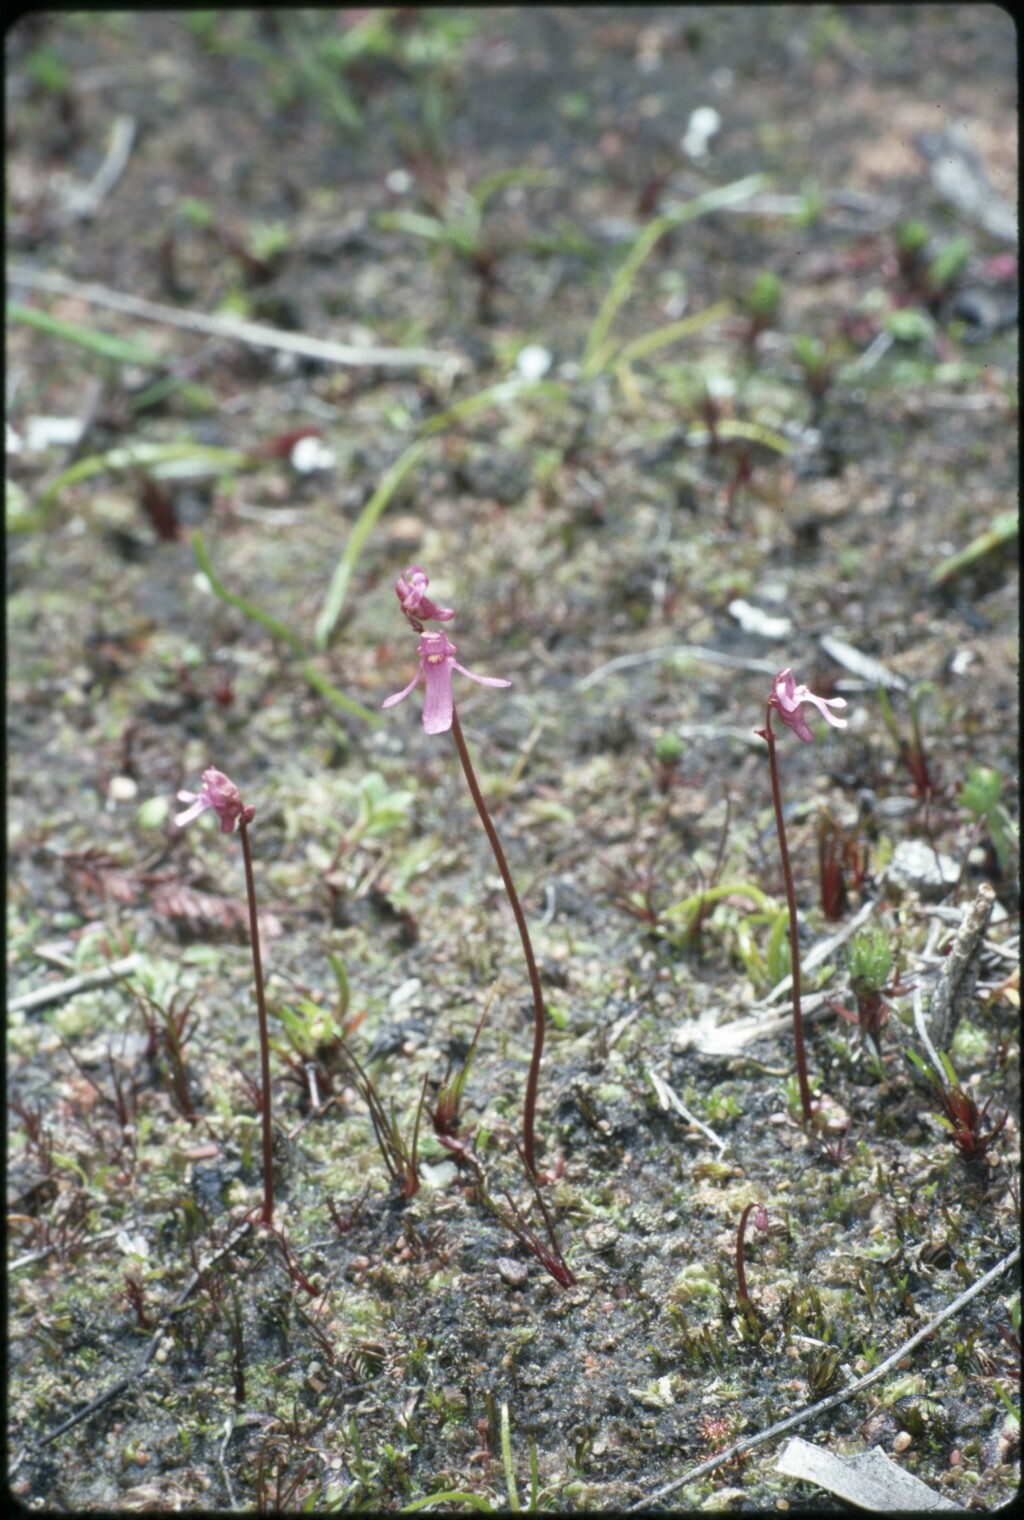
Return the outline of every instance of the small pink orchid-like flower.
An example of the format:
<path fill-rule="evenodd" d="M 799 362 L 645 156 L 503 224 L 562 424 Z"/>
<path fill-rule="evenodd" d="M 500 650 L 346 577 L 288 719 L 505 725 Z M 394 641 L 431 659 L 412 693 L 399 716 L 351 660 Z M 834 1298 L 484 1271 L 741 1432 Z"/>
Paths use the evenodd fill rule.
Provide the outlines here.
<path fill-rule="evenodd" d="M 801 704 L 809 703 L 816 707 L 829 724 L 836 728 L 844 728 L 847 724 L 846 720 L 835 716 L 829 709 L 835 707 L 842 708 L 847 705 L 844 698 L 824 699 L 810 692 L 806 686 L 796 684 L 791 668 L 786 668 L 776 676 L 768 705 L 778 711 L 781 721 L 795 732 L 804 743 L 813 742 L 813 734 L 801 711 Z"/>
<path fill-rule="evenodd" d="M 450 730 L 452 726 L 453 702 L 452 675 L 455 670 L 479 684 L 497 688 L 508 688 L 512 683 L 505 679 L 480 676 L 466 669 L 456 659 L 456 648 L 441 631 L 421 631 L 419 643 L 420 664 L 413 679 L 403 690 L 387 698 L 382 704 L 382 708 L 389 708 L 406 698 L 423 677 L 425 685 L 425 699 L 423 717 L 425 731 L 429 734 L 439 734 Z"/>
<path fill-rule="evenodd" d="M 183 828 L 204 812 L 211 809 L 215 811 L 220 821 L 221 833 L 232 833 L 240 817 L 248 824 L 254 818 L 255 810 L 254 806 L 244 806 L 238 788 L 226 775 L 212 767 L 203 772 L 201 792 L 196 794 L 183 790 L 176 795 L 179 801 L 192 804 L 184 812 L 176 815 L 174 822 L 179 828 Z"/>
<path fill-rule="evenodd" d="M 454 609 L 439 607 L 425 594 L 429 581 L 424 571 L 417 566 L 412 566 L 395 582 L 395 589 L 403 613 L 418 632 L 422 631 L 422 620 L 448 621 L 455 616 Z"/>

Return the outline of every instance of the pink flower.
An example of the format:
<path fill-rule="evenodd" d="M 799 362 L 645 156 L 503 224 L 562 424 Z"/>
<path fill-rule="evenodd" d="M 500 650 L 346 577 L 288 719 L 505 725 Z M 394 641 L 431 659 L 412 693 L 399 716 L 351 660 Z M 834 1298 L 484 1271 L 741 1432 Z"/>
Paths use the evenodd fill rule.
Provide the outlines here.
<path fill-rule="evenodd" d="M 220 820 L 221 833 L 232 833 L 236 823 L 240 817 L 247 823 L 251 822 L 255 813 L 254 806 L 244 806 L 238 789 L 228 777 L 214 767 L 203 772 L 201 793 L 197 794 L 182 790 L 177 795 L 178 801 L 192 804 L 183 813 L 176 815 L 174 822 L 179 828 L 184 827 L 207 810 L 213 809 Z"/>
<path fill-rule="evenodd" d="M 396 580 L 395 588 L 403 613 L 418 632 L 422 631 L 422 619 L 448 621 L 455 616 L 454 609 L 441 608 L 425 595 L 429 581 L 425 573 L 418 566 L 412 566 Z"/>
<path fill-rule="evenodd" d="M 847 705 L 843 698 L 824 699 L 810 692 L 806 686 L 796 685 L 791 668 L 787 668 L 776 676 L 768 705 L 778 711 L 781 721 L 795 732 L 802 741 L 808 743 L 813 742 L 813 734 L 801 711 L 801 704 L 809 703 L 816 707 L 830 725 L 837 728 L 846 727 L 846 720 L 834 716 L 829 709 L 835 707 L 843 708 Z"/>
<path fill-rule="evenodd" d="M 456 670 L 479 684 L 499 688 L 509 687 L 512 683 L 505 679 L 479 676 L 461 666 L 455 658 L 457 651 L 442 631 L 422 631 L 419 642 L 420 663 L 414 678 L 402 691 L 387 698 L 382 704 L 382 708 L 388 708 L 404 700 L 423 677 L 426 691 L 423 715 L 424 728 L 429 735 L 447 732 L 452 726 L 453 703 L 452 673 Z"/>

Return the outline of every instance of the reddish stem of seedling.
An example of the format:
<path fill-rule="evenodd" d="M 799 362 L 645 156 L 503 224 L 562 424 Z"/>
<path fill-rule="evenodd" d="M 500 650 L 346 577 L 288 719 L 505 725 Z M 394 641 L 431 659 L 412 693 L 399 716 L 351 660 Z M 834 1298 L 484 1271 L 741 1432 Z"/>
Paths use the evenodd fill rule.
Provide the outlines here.
<path fill-rule="evenodd" d="M 261 1108 L 263 1152 L 263 1181 L 264 1197 L 262 1222 L 271 1227 L 273 1219 L 273 1162 L 269 1036 L 262 969 L 253 866 L 246 820 L 243 813 L 238 820 L 241 839 L 249 909 L 250 941 L 254 972 L 261 1056 L 262 1101 Z"/>
<path fill-rule="evenodd" d="M 752 1211 L 758 1210 L 755 1227 L 761 1230 L 768 1228 L 768 1215 L 763 1205 L 753 1202 L 747 1205 L 743 1211 L 737 1233 L 736 1254 L 736 1268 L 740 1302 L 743 1303 L 749 1300 L 745 1276 L 744 1255 L 744 1242 L 746 1225 Z"/>
<path fill-rule="evenodd" d="M 534 1146 L 534 1123 L 538 1082 L 544 1039 L 546 1011 L 539 975 L 524 913 L 498 836 L 476 778 L 462 731 L 457 711 L 453 707 L 452 732 L 467 783 L 489 841 L 505 887 L 521 939 L 534 1001 L 535 1021 L 533 1050 L 528 1074 L 523 1111 L 523 1146 L 526 1163 L 531 1174 L 537 1176 Z"/>
<path fill-rule="evenodd" d="M 800 994 L 800 963 L 795 893 L 786 837 L 775 742 L 771 724 L 771 705 L 768 705 L 765 728 L 762 732 L 768 747 L 772 793 L 776 819 L 779 848 L 789 916 L 789 934 L 791 965 L 795 1055 L 804 1123 L 811 1124 L 812 1108 L 805 1052 Z"/>

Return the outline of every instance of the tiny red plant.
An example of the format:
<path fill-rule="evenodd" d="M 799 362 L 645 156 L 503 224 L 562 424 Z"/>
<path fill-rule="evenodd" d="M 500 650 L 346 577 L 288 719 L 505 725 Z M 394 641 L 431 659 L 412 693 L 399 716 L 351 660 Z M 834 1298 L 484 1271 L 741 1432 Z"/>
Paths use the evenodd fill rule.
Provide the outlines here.
<path fill-rule="evenodd" d="M 736 1251 L 736 1268 L 740 1305 L 749 1301 L 745 1274 L 744 1255 L 745 1232 L 749 1216 L 754 1212 L 754 1227 L 760 1232 L 766 1231 L 769 1223 L 768 1213 L 763 1204 L 752 1202 L 746 1206 L 741 1217 L 737 1232 Z"/>
<path fill-rule="evenodd" d="M 124 1276 L 124 1297 L 135 1314 L 139 1326 L 144 1330 L 151 1330 L 152 1322 L 146 1310 L 144 1292 L 141 1281 L 137 1275 L 129 1273 Z"/>
<path fill-rule="evenodd" d="M 936 1084 L 936 1089 L 955 1147 L 967 1160 L 983 1156 L 1007 1123 L 1008 1113 L 1004 1114 L 989 1130 L 983 1130 L 982 1126 L 991 1103 L 991 1098 L 980 1108 L 970 1095 L 957 1085 L 947 1089 Z"/>
<path fill-rule="evenodd" d="M 511 1212 L 511 1217 L 504 1217 L 503 1221 L 520 1242 L 541 1264 L 561 1287 L 575 1286 L 578 1280 L 566 1261 L 557 1238 L 552 1217 L 543 1197 L 536 1179 L 521 1149 L 517 1143 L 517 1151 L 523 1163 L 527 1178 L 541 1209 L 549 1244 L 545 1245 L 527 1223 L 521 1211 L 504 1188 L 503 1192 Z"/>

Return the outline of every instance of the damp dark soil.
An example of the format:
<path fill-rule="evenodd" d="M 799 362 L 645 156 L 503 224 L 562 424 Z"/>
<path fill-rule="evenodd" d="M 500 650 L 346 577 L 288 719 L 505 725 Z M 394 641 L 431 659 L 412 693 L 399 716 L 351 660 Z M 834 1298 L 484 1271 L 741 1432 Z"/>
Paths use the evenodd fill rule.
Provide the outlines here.
<path fill-rule="evenodd" d="M 37 14 L 7 39 L 8 1485 L 26 1509 L 400 1510 L 435 1497 L 439 1509 L 842 1508 L 825 1490 L 776 1471 L 782 1437 L 707 1469 L 709 1459 L 864 1376 L 1011 1253 L 1019 1237 L 1017 462 L 1015 36 L 998 7 L 958 5 Z M 1019 1483 L 1019 1292 L 1008 1270 L 884 1375 L 798 1428 L 842 1459 L 872 1449 L 958 1506 L 998 1508 Z M 419 658 L 392 585 L 414 563 L 426 569 L 466 668 L 513 682 L 499 691 L 455 677 L 460 716 L 531 924 L 548 1012 L 537 1116 L 539 1194 L 516 1155 L 534 1016 L 515 926 L 449 736 L 424 732 L 421 689 L 383 713 Z M 241 854 L 209 817 L 176 829 L 174 796 L 215 765 L 250 802 L 272 1040 L 276 1229 L 261 1227 L 260 1072 Z M 785 898 L 762 727 L 773 675 L 787 666 L 820 696 L 847 701 L 843 730 L 813 719 L 813 744 L 775 724 L 799 919 L 814 1124 L 802 1125 L 789 1005 Z M 979 890 L 994 900 L 937 1038 L 942 1075 L 921 1076 L 914 1019 L 938 1022 L 951 949 Z M 434 1124 L 443 1082 L 467 1070 L 454 1136 Z M 736 1230 L 754 1202 L 769 1216 L 747 1232 L 745 1297 L 736 1279 Z"/>

